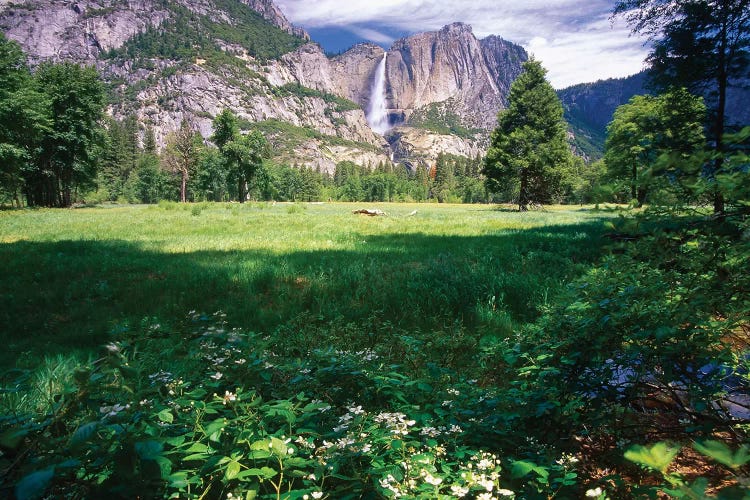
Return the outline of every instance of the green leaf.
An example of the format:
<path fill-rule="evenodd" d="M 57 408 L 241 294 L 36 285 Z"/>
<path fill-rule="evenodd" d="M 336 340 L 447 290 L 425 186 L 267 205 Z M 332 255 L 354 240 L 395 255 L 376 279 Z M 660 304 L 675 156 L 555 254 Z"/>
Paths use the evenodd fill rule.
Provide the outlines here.
<path fill-rule="evenodd" d="M 208 446 L 199 442 L 196 442 L 191 445 L 186 451 L 185 449 L 185 453 L 206 453 L 211 451 L 211 448 Z"/>
<path fill-rule="evenodd" d="M 163 456 L 159 456 L 154 458 L 159 467 L 161 474 L 161 479 L 167 480 L 171 474 L 172 470 L 172 465 L 171 461 L 167 458 Z"/>
<path fill-rule="evenodd" d="M 189 484 L 187 480 L 187 472 L 182 471 L 173 474 L 166 478 L 171 488 L 182 489 L 186 488 Z"/>
<path fill-rule="evenodd" d="M 74 447 L 80 445 L 89 440 L 99 426 L 99 421 L 91 422 L 79 426 L 73 434 L 70 439 L 69 446 Z"/>
<path fill-rule="evenodd" d="M 739 468 L 750 462 L 750 450 L 747 445 L 743 445 L 735 454 L 725 443 L 713 440 L 709 440 L 702 443 L 697 442 L 693 443 L 693 447 L 699 452 L 711 458 L 716 461 L 733 469 Z"/>
<path fill-rule="evenodd" d="M 283 461 L 286 467 L 291 467 L 302 468 L 313 462 L 300 457 L 291 457 Z"/>
<path fill-rule="evenodd" d="M 517 461 L 512 464 L 511 474 L 513 479 L 516 479 L 524 477 L 531 472 L 535 472 L 539 478 L 545 479 L 549 476 L 549 472 L 545 469 L 532 462 L 528 461 Z"/>
<path fill-rule="evenodd" d="M 23 438 L 30 432 L 26 429 L 22 429 L 12 428 L 3 432 L 0 436 L 0 448 L 7 450 L 15 450 L 19 447 L 23 440 Z"/>
<path fill-rule="evenodd" d="M 179 447 L 180 446 L 185 442 L 186 438 L 184 435 L 181 435 L 166 439 L 165 442 L 171 446 L 175 447 Z"/>
<path fill-rule="evenodd" d="M 424 392 L 428 392 L 429 393 L 433 392 L 433 387 L 429 384 L 425 382 L 419 382 L 417 385 L 418 389 Z"/>
<path fill-rule="evenodd" d="M 21 479 L 16 486 L 15 492 L 17 500 L 33 500 L 42 497 L 54 475 L 54 468 L 49 468 L 44 470 L 35 472 L 28 475 Z"/>
<path fill-rule="evenodd" d="M 169 423 L 173 423 L 174 419 L 173 415 L 169 409 L 165 409 L 161 411 L 160 411 L 157 416 L 161 422 Z"/>
<path fill-rule="evenodd" d="M 680 448 L 671 446 L 663 442 L 661 442 L 654 445 L 650 448 L 638 445 L 633 446 L 625 452 L 625 458 L 633 462 L 650 468 L 660 472 L 665 473 L 675 457 L 680 452 Z"/>
<path fill-rule="evenodd" d="M 236 478 L 239 473 L 241 469 L 241 465 L 235 461 L 230 461 L 226 468 L 225 475 L 225 480 L 230 481 Z"/>
<path fill-rule="evenodd" d="M 278 474 L 275 470 L 269 467 L 262 467 L 261 469 L 253 468 L 242 471 L 237 476 L 238 479 L 243 479 L 249 477 L 261 477 L 264 479 L 270 479 L 274 477 Z"/>
<path fill-rule="evenodd" d="M 163 450 L 162 444 L 156 441 L 152 440 L 138 442 L 134 444 L 135 450 L 139 457 L 143 460 L 155 460 L 160 457 Z"/>

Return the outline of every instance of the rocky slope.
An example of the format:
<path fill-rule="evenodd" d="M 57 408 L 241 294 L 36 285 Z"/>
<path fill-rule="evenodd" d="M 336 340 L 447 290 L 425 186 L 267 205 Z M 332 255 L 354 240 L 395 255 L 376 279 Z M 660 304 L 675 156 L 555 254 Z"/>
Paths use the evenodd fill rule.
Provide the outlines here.
<path fill-rule="evenodd" d="M 509 86 L 521 70 L 521 64 L 528 57 L 522 48 L 495 37 L 480 42 L 474 35 L 470 26 L 456 22 L 436 32 L 420 34 L 397 41 L 388 52 L 387 75 L 389 86 L 388 98 L 394 111 L 403 113 L 406 122 L 415 110 L 451 100 L 451 109 L 461 120 L 464 126 L 488 130 L 494 128 L 497 113 L 506 103 Z"/>
<path fill-rule="evenodd" d="M 557 91 L 565 109 L 565 117 L 569 124 L 572 135 L 572 142 L 582 156 L 592 159 L 599 159 L 603 154 L 606 137 L 606 129 L 612 118 L 617 107 L 628 102 L 633 96 L 650 93 L 647 83 L 647 71 L 625 78 L 611 79 L 577 85 Z M 730 125 L 743 125 L 750 124 L 750 109 L 747 105 L 750 100 L 750 82 L 735 82 L 728 90 L 727 101 L 727 120 Z M 711 98 L 706 96 L 707 103 Z"/>
<path fill-rule="evenodd" d="M 565 111 L 565 117 L 569 124 L 573 138 L 572 142 L 582 156 L 595 160 L 602 157 L 606 135 L 606 128 L 612 118 L 617 107 L 628 102 L 633 96 L 646 92 L 645 87 L 646 77 L 644 72 L 625 78 L 603 80 L 591 83 L 577 85 L 558 91 L 558 95 L 562 101 Z"/>
<path fill-rule="evenodd" d="M 110 86 L 114 100 L 110 111 L 118 119 L 134 113 L 145 127 L 152 127 L 160 142 L 186 118 L 205 136 L 210 136 L 212 119 L 222 108 L 231 107 L 240 117 L 247 128 L 261 128 L 272 133 L 285 161 L 332 170 L 337 162 L 345 159 L 364 164 L 377 164 L 391 156 L 410 163 L 433 163 L 439 152 L 474 156 L 486 146 L 489 131 L 495 124 L 497 111 L 506 103 L 508 89 L 527 56 L 522 48 L 496 37 L 477 40 L 469 26 L 460 24 L 400 40 L 388 51 L 387 94 L 391 116 L 401 126 L 386 138 L 371 132 L 365 116 L 375 72 L 386 51 L 375 45 L 363 44 L 331 59 L 303 31 L 291 25 L 272 0 L 28 0 L 22 4 L 0 0 L 0 29 L 21 44 L 33 65 L 44 60 L 66 60 L 95 65 Z"/>

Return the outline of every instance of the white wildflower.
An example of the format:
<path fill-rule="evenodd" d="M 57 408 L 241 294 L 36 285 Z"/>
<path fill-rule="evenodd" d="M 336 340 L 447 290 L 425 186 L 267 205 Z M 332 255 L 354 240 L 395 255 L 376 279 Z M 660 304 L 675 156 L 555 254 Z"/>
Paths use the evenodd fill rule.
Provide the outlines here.
<path fill-rule="evenodd" d="M 464 487 L 457 485 L 452 485 L 451 487 L 451 491 L 454 496 L 459 498 L 467 495 L 470 491 L 468 487 Z"/>

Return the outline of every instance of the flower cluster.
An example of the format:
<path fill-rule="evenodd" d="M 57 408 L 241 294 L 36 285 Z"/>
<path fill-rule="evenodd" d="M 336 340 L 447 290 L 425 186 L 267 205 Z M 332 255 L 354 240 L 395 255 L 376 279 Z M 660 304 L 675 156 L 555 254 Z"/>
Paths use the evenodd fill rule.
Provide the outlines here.
<path fill-rule="evenodd" d="M 416 421 L 409 419 L 405 414 L 397 412 L 395 413 L 382 412 L 374 416 L 373 420 L 378 423 L 383 424 L 391 431 L 391 433 L 397 436 L 406 436 L 409 432 L 409 428 L 416 425 Z"/>

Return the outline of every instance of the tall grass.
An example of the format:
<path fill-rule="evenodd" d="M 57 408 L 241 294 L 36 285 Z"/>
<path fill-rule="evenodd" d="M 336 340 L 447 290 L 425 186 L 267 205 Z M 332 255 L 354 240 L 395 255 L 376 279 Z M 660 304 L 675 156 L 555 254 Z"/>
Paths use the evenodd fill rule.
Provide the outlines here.
<path fill-rule="evenodd" d="M 0 353 L 1 368 L 35 366 L 45 356 L 60 354 L 85 356 L 120 333 L 140 329 L 143 317 L 158 325 L 165 337 L 189 310 L 226 311 L 230 325 L 304 342 L 384 341 L 394 332 L 461 331 L 479 343 L 483 335 L 507 335 L 516 324 L 533 320 L 566 281 L 583 272 L 599 256 L 603 214 L 587 210 L 557 210 L 519 214 L 482 206 L 380 205 L 390 216 L 373 218 L 351 215 L 361 205 L 211 204 L 188 205 L 166 204 L 155 206 L 0 212 L 0 322 L 6 347 Z"/>

